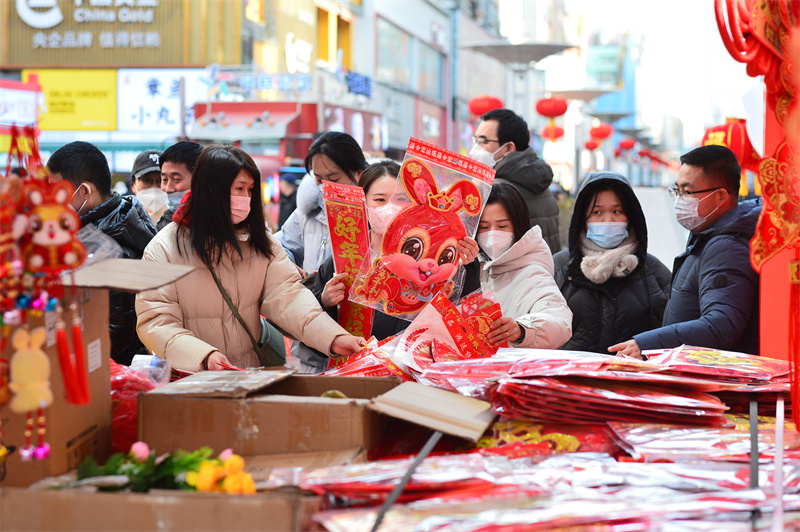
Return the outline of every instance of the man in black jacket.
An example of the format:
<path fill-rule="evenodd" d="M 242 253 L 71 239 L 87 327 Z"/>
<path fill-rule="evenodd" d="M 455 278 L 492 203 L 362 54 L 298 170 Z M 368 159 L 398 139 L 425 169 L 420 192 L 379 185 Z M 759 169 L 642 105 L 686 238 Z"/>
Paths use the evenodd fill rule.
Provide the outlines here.
<path fill-rule="evenodd" d="M 471 158 L 496 169 L 496 178 L 511 182 L 522 194 L 528 204 L 531 226 L 538 225 L 542 231 L 542 236 L 553 254 L 560 251 L 561 247 L 558 228 L 558 204 L 549 187 L 553 180 L 553 170 L 544 160 L 540 159 L 530 145 L 530 132 L 525 119 L 508 109 L 496 109 L 483 115 L 475 133 L 474 144 L 469 154 Z"/>
<path fill-rule="evenodd" d="M 121 246 L 125 258 L 141 259 L 144 249 L 157 232 L 149 215 L 135 196 L 121 196 L 111 191 L 111 175 L 105 155 L 94 145 L 86 142 L 76 141 L 61 147 L 48 159 L 48 167 L 55 179 L 67 179 L 77 188 L 70 202 L 79 216 L 82 226 L 93 224 L 102 232 L 116 241 Z M 136 332 L 136 317 L 133 294 L 116 291 L 109 291 L 110 313 L 109 317 L 111 346 L 111 356 L 116 362 L 129 365 L 134 355 L 143 347 Z"/>
<path fill-rule="evenodd" d="M 676 347 L 683 344 L 755 354 L 759 353 L 759 277 L 750 264 L 749 243 L 754 234 L 761 209 L 761 198 L 738 202 L 738 192 L 741 169 L 733 152 L 724 146 L 707 145 L 696 149 L 680 157 L 682 165 L 671 193 L 675 198 L 675 212 L 678 222 L 691 232 L 685 251 L 675 259 L 670 299 L 665 310 L 662 327 L 636 335 L 631 340 L 609 347 L 609 351 L 616 351 L 618 355 L 641 358 L 641 350 Z"/>

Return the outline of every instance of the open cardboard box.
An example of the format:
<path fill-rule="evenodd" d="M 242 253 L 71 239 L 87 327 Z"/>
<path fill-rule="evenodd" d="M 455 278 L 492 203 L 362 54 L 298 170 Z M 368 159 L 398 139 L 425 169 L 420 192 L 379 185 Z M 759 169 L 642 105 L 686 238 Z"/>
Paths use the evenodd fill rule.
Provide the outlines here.
<path fill-rule="evenodd" d="M 47 332 L 45 343 L 42 347 L 50 361 L 51 369 L 50 382 L 54 397 L 54 403 L 44 411 L 46 418 L 45 440 L 51 445 L 51 456 L 47 460 L 24 462 L 20 461 L 18 452 L 11 453 L 5 465 L 5 476 L 0 479 L 0 486 L 27 486 L 43 478 L 62 474 L 76 467 L 89 455 L 102 462 L 110 453 L 111 430 L 110 355 L 108 289 L 136 292 L 156 288 L 174 281 L 192 271 L 192 267 L 150 263 L 127 259 L 110 259 L 74 271 L 75 297 L 80 307 L 91 403 L 87 405 L 75 405 L 66 402 L 64 387 L 55 341 L 56 312 L 48 312 L 39 317 L 30 316 L 28 322 L 31 329 L 44 325 Z M 4 445 L 19 448 L 25 443 L 26 415 L 13 413 L 6 405 L 0 404 Z M 61 303 L 65 310 L 72 300 L 71 289 L 67 287 Z M 9 344 L 0 356 L 8 362 L 14 350 Z M 72 274 L 64 277 L 65 286 L 72 282 Z M 9 332 L 14 335 L 15 327 Z M 37 435 L 33 434 L 34 445 Z"/>
<path fill-rule="evenodd" d="M 121 531 L 163 530 L 176 531 L 275 531 L 288 532 L 309 530 L 312 526 L 312 516 L 321 509 L 322 498 L 298 493 L 260 493 L 250 496 L 244 496 L 165 490 L 155 490 L 146 494 L 87 492 L 75 490 L 59 491 L 40 491 L 13 488 L 0 491 L 0 529 L 4 531 L 106 531 L 110 530 Z"/>
<path fill-rule="evenodd" d="M 360 446 L 365 452 L 371 449 L 386 430 L 391 418 L 403 419 L 477 442 L 494 417 L 488 403 L 443 390 L 412 383 L 400 383 L 396 377 L 343 377 L 295 375 L 291 369 L 233 372 L 202 372 L 139 395 L 139 438 L 158 452 L 194 449 L 206 445 L 218 452 L 229 447 L 241 455 L 267 455 L 341 451 Z M 340 390 L 348 399 L 319 397 L 328 390 Z"/>

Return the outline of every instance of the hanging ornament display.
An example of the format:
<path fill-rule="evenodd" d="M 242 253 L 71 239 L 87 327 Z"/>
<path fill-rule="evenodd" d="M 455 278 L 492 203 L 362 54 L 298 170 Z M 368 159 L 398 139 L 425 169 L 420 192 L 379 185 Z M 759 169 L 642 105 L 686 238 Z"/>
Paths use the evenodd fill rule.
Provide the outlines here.
<path fill-rule="evenodd" d="M 735 60 L 746 64 L 747 74 L 752 77 L 762 76 L 766 92 L 766 104 L 764 157 L 758 165 L 758 178 L 763 194 L 763 206 L 751 245 L 751 262 L 755 270 L 761 274 L 760 354 L 777 358 L 787 357 L 790 362 L 791 398 L 795 405 L 800 399 L 800 176 L 797 165 L 800 160 L 800 138 L 797 133 L 800 116 L 796 100 L 797 92 L 796 65 L 800 60 L 800 15 L 797 2 L 782 0 L 758 3 L 751 0 L 715 0 L 715 15 L 723 44 Z M 800 427 L 800 409 L 792 409 L 794 423 Z"/>
<path fill-rule="evenodd" d="M 544 128 L 541 135 L 553 142 L 558 138 L 563 135 L 563 129 L 556 127 L 555 122 L 556 117 L 564 115 L 568 108 L 568 102 L 565 98 L 559 97 L 548 98 L 540 99 L 536 104 L 536 110 L 541 115 L 549 118 L 549 123 L 547 127 L 548 135 L 544 134 Z M 561 129 L 561 135 L 556 137 L 557 129 Z"/>
<path fill-rule="evenodd" d="M 50 385 L 50 361 L 41 348 L 45 341 L 46 332 L 42 326 L 30 332 L 25 327 L 17 329 L 12 338 L 12 344 L 15 350 L 10 362 L 10 390 L 15 394 L 8 405 L 14 413 L 27 414 L 27 427 L 25 433 L 25 444 L 19 451 L 21 461 L 40 460 L 48 458 L 50 454 L 50 446 L 43 440 L 46 430 L 43 409 L 50 406 L 53 401 L 53 394 Z M 32 437 L 35 423 L 38 436 L 37 446 L 32 445 Z M 36 412 L 36 422 L 34 422 L 34 412 Z"/>
<path fill-rule="evenodd" d="M 586 141 L 584 145 L 587 150 L 592 151 L 593 151 L 599 147 L 599 142 L 593 139 L 591 140 Z"/>

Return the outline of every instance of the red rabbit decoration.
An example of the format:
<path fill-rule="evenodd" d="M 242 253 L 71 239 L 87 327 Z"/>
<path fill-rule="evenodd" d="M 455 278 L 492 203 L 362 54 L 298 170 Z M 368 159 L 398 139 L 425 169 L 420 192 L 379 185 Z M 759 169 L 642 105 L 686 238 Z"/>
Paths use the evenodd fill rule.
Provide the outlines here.
<path fill-rule="evenodd" d="M 23 186 L 23 196 L 31 208 L 27 216 L 27 228 L 26 241 L 22 247 L 22 258 L 26 268 L 33 273 L 43 273 L 56 276 L 66 269 L 74 269 L 84 262 L 86 255 L 85 247 L 73 236 L 80 228 L 80 222 L 74 211 L 69 206 L 69 200 L 75 189 L 70 182 L 61 180 L 50 185 L 44 182 L 29 182 Z"/>
<path fill-rule="evenodd" d="M 482 209 L 482 196 L 477 186 L 468 179 L 459 179 L 444 191 L 440 191 L 436 178 L 428 165 L 418 158 L 409 158 L 403 164 L 399 178 L 412 203 L 391 221 L 382 240 L 380 257 L 376 258 L 360 284 L 355 286 L 355 295 L 369 304 L 382 304 L 384 313 L 403 317 L 417 312 L 440 291 L 449 297 L 454 287 L 453 277 L 457 272 L 459 256 L 457 242 L 468 235 L 464 223 L 459 215 L 462 211 L 471 217 L 478 216 Z"/>

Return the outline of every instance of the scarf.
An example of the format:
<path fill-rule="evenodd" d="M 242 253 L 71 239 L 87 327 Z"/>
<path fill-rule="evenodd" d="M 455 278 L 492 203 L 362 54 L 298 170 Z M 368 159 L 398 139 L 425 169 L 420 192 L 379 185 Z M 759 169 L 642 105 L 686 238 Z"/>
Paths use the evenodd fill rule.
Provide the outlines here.
<path fill-rule="evenodd" d="M 581 270 L 590 281 L 596 284 L 603 284 L 611 277 L 626 277 L 638 266 L 639 260 L 635 254 L 638 248 L 638 244 L 633 233 L 614 249 L 604 249 L 587 238 L 585 231 L 580 235 L 579 248 L 583 255 Z"/>
<path fill-rule="evenodd" d="M 190 217 L 186 216 L 188 210 L 191 194 L 191 190 L 187 191 L 182 199 L 178 208 L 173 215 L 173 221 L 178 224 L 188 227 L 190 222 Z"/>

